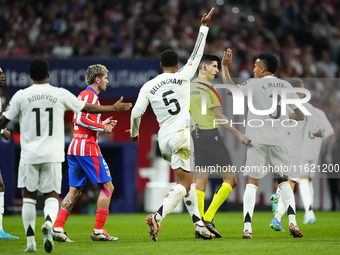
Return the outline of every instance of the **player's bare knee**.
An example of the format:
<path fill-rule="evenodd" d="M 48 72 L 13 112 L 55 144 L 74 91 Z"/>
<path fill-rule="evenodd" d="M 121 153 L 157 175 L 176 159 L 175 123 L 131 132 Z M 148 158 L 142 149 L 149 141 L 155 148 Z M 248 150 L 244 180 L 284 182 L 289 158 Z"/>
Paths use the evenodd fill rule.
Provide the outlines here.
<path fill-rule="evenodd" d="M 114 186 L 112 185 L 110 185 L 109 189 L 108 189 L 111 195 L 112 193 L 113 195 L 114 190 Z"/>
<path fill-rule="evenodd" d="M 114 189 L 114 187 L 112 183 L 113 182 L 108 182 L 104 184 L 100 184 L 99 187 L 100 187 L 102 192 L 104 193 L 106 197 L 110 197 L 113 193 Z"/>
<path fill-rule="evenodd" d="M 4 182 L 0 180 L 0 192 L 4 192 L 5 191 L 5 187 Z"/>
<path fill-rule="evenodd" d="M 233 189 L 237 186 L 237 182 L 236 178 L 224 178 L 223 181 L 224 183 L 228 183 Z"/>
<path fill-rule="evenodd" d="M 202 178 L 197 178 L 196 181 L 196 189 L 201 191 L 205 192 L 207 188 L 207 183 L 208 179 Z"/>

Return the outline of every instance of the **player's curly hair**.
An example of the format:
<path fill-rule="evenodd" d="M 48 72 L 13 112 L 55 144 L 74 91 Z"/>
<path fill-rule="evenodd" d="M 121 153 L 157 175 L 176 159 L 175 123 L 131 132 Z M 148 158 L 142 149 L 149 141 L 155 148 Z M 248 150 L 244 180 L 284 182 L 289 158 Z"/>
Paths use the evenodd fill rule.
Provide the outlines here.
<path fill-rule="evenodd" d="M 179 60 L 178 54 L 172 49 L 170 49 L 163 51 L 161 54 L 161 63 L 163 67 L 174 67 L 178 64 Z"/>
<path fill-rule="evenodd" d="M 49 68 L 49 64 L 45 59 L 41 58 L 34 58 L 29 64 L 28 69 L 31 79 L 35 81 L 40 81 L 46 78 L 48 74 Z"/>
<path fill-rule="evenodd" d="M 262 53 L 258 55 L 258 59 L 265 65 L 267 71 L 269 71 L 271 73 L 275 73 L 277 71 L 278 67 L 278 61 L 276 57 L 272 54 L 268 53 Z"/>
<path fill-rule="evenodd" d="M 109 72 L 106 67 L 100 64 L 95 64 L 97 65 L 93 65 L 89 66 L 85 74 L 85 78 L 87 86 L 88 85 L 90 85 L 94 83 L 96 77 L 102 78 L 104 74 Z"/>
<path fill-rule="evenodd" d="M 220 58 L 219 57 L 213 54 L 209 53 L 206 53 L 202 55 L 201 61 L 199 66 L 199 70 L 202 70 L 202 64 L 205 64 L 210 65 L 213 61 L 217 61 L 218 64 L 220 60 Z"/>

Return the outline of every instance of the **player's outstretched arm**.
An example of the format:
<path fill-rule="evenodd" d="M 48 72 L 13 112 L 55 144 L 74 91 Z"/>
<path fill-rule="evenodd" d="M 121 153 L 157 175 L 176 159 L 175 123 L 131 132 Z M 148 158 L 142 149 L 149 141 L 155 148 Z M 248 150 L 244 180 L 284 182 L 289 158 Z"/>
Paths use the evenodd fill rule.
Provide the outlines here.
<path fill-rule="evenodd" d="M 101 113 L 120 112 L 124 112 L 128 110 L 132 107 L 132 104 L 130 103 L 122 103 L 122 98 L 113 105 L 102 105 L 90 104 L 86 103 L 84 107 L 81 111 L 87 113 Z"/>
<path fill-rule="evenodd" d="M 122 97 L 114 104 L 115 110 L 115 112 L 124 112 L 130 110 L 132 106 L 132 103 L 124 103 L 123 101 L 123 97 Z"/>
<path fill-rule="evenodd" d="M 232 60 L 232 51 L 231 49 L 227 49 L 227 51 L 224 51 L 224 54 L 221 62 L 222 70 L 222 79 L 224 84 L 228 84 L 235 85 L 235 84 L 232 80 L 229 73 L 228 67 L 230 64 Z M 226 92 L 228 95 L 232 95 L 231 91 L 230 90 L 226 88 Z"/>
<path fill-rule="evenodd" d="M 188 60 L 185 66 L 178 70 L 177 73 L 179 73 L 185 76 L 189 79 L 191 79 L 195 73 L 203 55 L 204 47 L 205 47 L 206 39 L 209 29 L 207 26 L 210 20 L 214 10 L 214 8 L 212 8 L 208 14 L 204 14 L 201 20 L 201 25 L 195 45 L 191 55 Z"/>

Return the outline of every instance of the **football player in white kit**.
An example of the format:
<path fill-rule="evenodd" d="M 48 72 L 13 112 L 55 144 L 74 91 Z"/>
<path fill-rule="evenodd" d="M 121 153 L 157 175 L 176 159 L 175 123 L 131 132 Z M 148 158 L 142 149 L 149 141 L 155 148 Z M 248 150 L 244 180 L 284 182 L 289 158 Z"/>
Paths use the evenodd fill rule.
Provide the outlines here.
<path fill-rule="evenodd" d="M 2 225 L 4 210 L 4 201 L 5 187 L 1 173 L 1 166 L 0 169 L 0 239 L 19 239 L 18 237 L 10 235 L 3 230 L 3 225 Z M 1 128 L 0 133 L 5 140 L 9 140 L 11 133 L 6 129 L 2 129 Z M 5 82 L 5 76 L 3 72 L 2 68 L 0 68 L 0 88 L 2 88 L 4 86 Z M 2 111 L 2 107 L 1 98 L 0 96 L 0 112 Z"/>
<path fill-rule="evenodd" d="M 304 165 L 301 164 L 303 144 L 306 132 L 311 133 L 313 137 L 319 137 L 323 138 L 324 134 L 322 130 L 319 126 L 319 122 L 314 110 L 315 109 L 310 103 L 305 103 L 304 106 L 312 115 L 306 115 L 304 120 L 297 123 L 296 122 L 296 126 L 292 127 L 289 133 L 288 139 L 286 144 L 289 151 L 289 161 L 292 166 L 291 171 L 289 174 L 289 180 L 292 190 L 294 190 L 296 182 L 302 177 L 307 178 L 309 173 L 308 168 L 305 169 Z M 285 212 L 285 208 L 281 198 L 280 197 L 280 190 L 278 187 L 277 193 L 271 196 L 272 203 L 275 204 L 277 203 L 277 209 L 275 215 L 270 224 L 270 227 L 276 231 L 283 231 L 281 224 L 281 219 Z M 302 80 L 298 79 L 290 79 L 289 81 L 292 86 L 298 88 L 304 88 Z M 298 92 L 297 94 L 300 98 L 304 98 L 305 94 Z M 320 138 L 315 138 L 320 140 Z"/>
<path fill-rule="evenodd" d="M 254 122 L 247 125 L 245 135 L 251 140 L 253 147 L 247 149 L 247 157 L 243 175 L 248 176 L 246 187 L 243 198 L 243 210 L 244 222 L 243 239 L 252 239 L 252 232 L 251 221 L 255 207 L 256 193 L 260 181 L 267 173 L 266 169 L 262 166 L 270 165 L 275 167 L 276 173 L 283 177 L 285 168 L 289 166 L 288 155 L 288 151 L 285 145 L 288 134 L 286 128 L 282 125 L 285 121 L 289 122 L 287 113 L 281 114 L 281 92 L 286 88 L 290 89 L 293 87 L 289 83 L 273 76 L 278 67 L 278 62 L 275 56 L 269 53 L 261 53 L 255 62 L 254 73 L 255 79 L 251 79 L 240 85 L 236 85 L 240 89 L 246 97 L 252 92 L 252 97 L 247 100 L 252 100 L 253 109 L 248 111 L 247 122 Z M 302 237 L 303 235 L 297 225 L 295 214 L 295 201 L 293 192 L 289 184 L 287 177 L 284 177 L 279 184 L 282 194 L 283 201 L 289 217 L 290 233 L 295 237 Z M 222 66 L 222 76 L 225 84 L 230 84 L 235 85 L 229 76 L 228 66 L 232 59 L 232 51 L 229 49 L 224 53 L 229 61 L 225 61 Z M 304 113 L 293 103 L 288 105 L 295 112 L 290 114 L 289 118 L 297 120 L 304 120 Z M 254 109 L 259 110 L 267 110 L 273 107 L 272 100 L 277 96 L 277 104 L 276 109 L 273 113 L 266 115 L 258 115 L 253 113 Z M 294 99 L 298 99 L 297 93 L 287 93 L 287 98 Z M 227 94 L 232 95 L 230 90 L 226 89 Z M 258 123 L 263 123 L 260 127 Z"/>
<path fill-rule="evenodd" d="M 157 241 L 161 221 L 174 209 L 184 196 L 191 202 L 187 207 L 195 223 L 195 233 L 206 239 L 210 239 L 214 236 L 205 228 L 203 223 L 200 218 L 197 203 L 197 197 L 194 188 L 191 190 L 190 163 L 190 120 L 189 109 L 190 87 L 190 80 L 195 73 L 202 57 L 207 35 L 209 29 L 207 25 L 212 15 L 214 8 L 207 14 L 204 14 L 201 20 L 201 25 L 194 49 L 188 61 L 184 67 L 178 70 L 178 54 L 172 50 L 167 50 L 161 53 L 161 67 L 164 72 L 142 86 L 131 116 L 131 120 L 130 139 L 136 142 L 140 138 L 138 133 L 141 119 L 141 117 L 150 103 L 160 125 L 158 136 L 159 145 L 163 158 L 169 162 L 171 166 L 175 171 L 177 185 L 169 191 L 157 213 L 148 215 L 146 219 L 149 226 L 149 231 L 153 241 Z"/>
<path fill-rule="evenodd" d="M 303 166 L 307 165 L 310 169 L 314 168 L 314 171 L 307 172 L 308 176 L 302 177 L 300 178 L 299 185 L 300 196 L 301 196 L 305 211 L 304 220 L 303 224 L 312 224 L 316 222 L 316 220 L 313 209 L 314 196 L 313 181 L 317 168 L 321 147 L 323 141 L 334 134 L 334 130 L 325 113 L 321 110 L 315 107 L 314 106 L 314 111 L 318 120 L 318 126 L 322 129 L 324 133 L 324 137 L 321 139 L 315 138 L 311 133 L 306 130 L 303 143 L 302 152 L 302 158 L 301 165 Z"/>
<path fill-rule="evenodd" d="M 65 156 L 64 150 L 65 146 L 64 131 L 64 111 L 71 110 L 75 112 L 104 113 L 112 112 L 125 107 L 130 108 L 131 104 L 126 104 L 103 106 L 92 104 L 86 104 L 86 102 L 78 100 L 74 95 L 65 89 L 52 86 L 48 83 L 49 75 L 49 64 L 45 59 L 37 58 L 30 62 L 29 67 L 30 78 L 33 80 L 33 84 L 27 88 L 17 91 L 12 98 L 9 105 L 6 110 L 0 118 L 0 129 L 2 129 L 12 120 L 19 115 L 21 153 L 19 165 L 18 178 L 18 188 L 23 188 L 23 202 L 22 215 L 27 241 L 27 247 L 25 252 L 36 252 L 35 231 L 36 207 L 38 189 L 43 194 L 45 202 L 44 209 L 44 217 L 45 221 L 41 228 L 44 238 L 44 247 L 46 252 L 51 252 L 53 249 L 53 243 L 51 230 L 57 216 L 59 208 L 59 195 L 61 191 L 61 181 L 62 177 L 61 164 L 64 160 Z"/>

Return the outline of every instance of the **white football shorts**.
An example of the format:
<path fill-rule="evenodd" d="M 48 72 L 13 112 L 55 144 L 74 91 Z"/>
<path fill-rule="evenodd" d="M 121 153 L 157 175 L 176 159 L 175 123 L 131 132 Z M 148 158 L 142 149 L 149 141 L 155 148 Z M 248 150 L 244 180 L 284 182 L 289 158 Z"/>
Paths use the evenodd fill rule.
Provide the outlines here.
<path fill-rule="evenodd" d="M 18 188 L 22 188 L 26 187 L 27 190 L 31 192 L 38 190 L 43 193 L 48 193 L 54 191 L 59 194 L 61 193 L 61 189 L 62 171 L 60 162 L 47 163 L 35 164 L 24 164 L 20 162 L 19 164 L 18 179 Z"/>
<path fill-rule="evenodd" d="M 164 137 L 159 137 L 158 139 L 160 150 L 164 159 L 169 162 L 173 170 L 174 169 L 181 168 L 186 171 L 190 171 L 190 131 L 188 127 L 186 129 L 178 131 L 179 132 L 172 133 Z"/>
<path fill-rule="evenodd" d="M 315 178 L 315 175 L 318 170 L 317 166 L 318 162 L 318 159 L 311 160 L 301 159 L 301 166 L 302 172 L 305 174 L 300 174 L 300 177 Z M 300 172 L 300 169 L 299 170 Z"/>
<path fill-rule="evenodd" d="M 282 177 L 288 175 L 289 165 L 288 154 L 288 150 L 286 146 L 279 146 L 260 144 L 253 144 L 253 147 L 247 149 L 247 156 L 245 168 L 243 170 L 243 176 L 248 176 L 255 179 L 261 179 L 266 175 L 271 172 L 276 173 Z"/>

